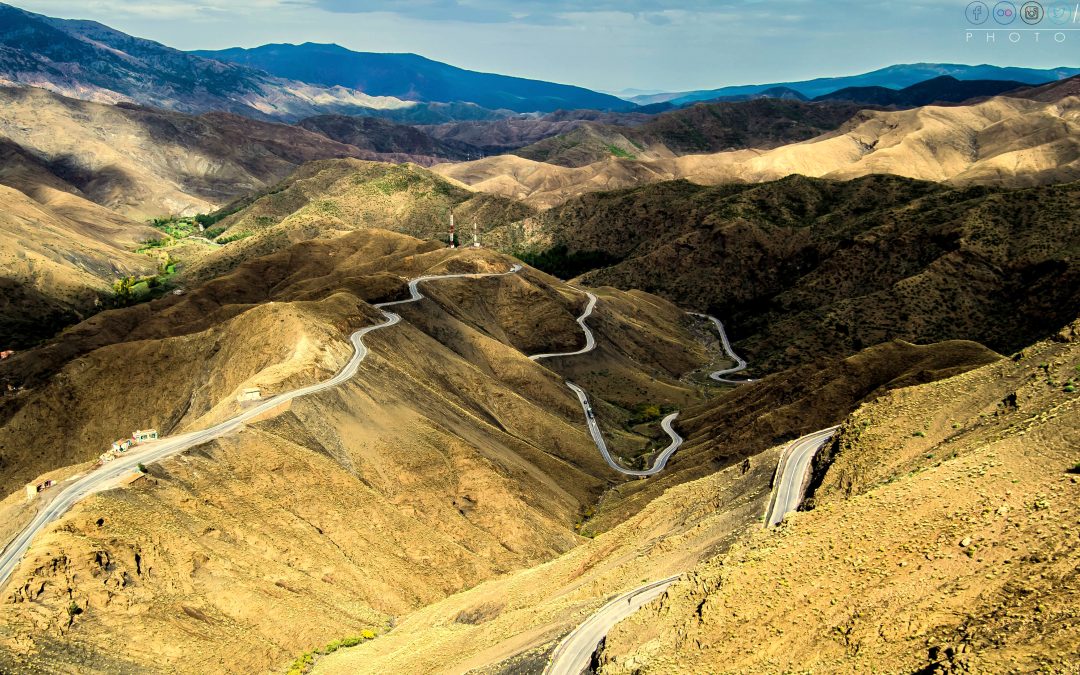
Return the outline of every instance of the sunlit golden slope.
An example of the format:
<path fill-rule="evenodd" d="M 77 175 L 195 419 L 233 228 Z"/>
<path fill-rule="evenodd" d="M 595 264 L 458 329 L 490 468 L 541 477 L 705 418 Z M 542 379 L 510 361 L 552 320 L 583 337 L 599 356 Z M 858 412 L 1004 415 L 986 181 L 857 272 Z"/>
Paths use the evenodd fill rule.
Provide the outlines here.
<path fill-rule="evenodd" d="M 1031 185 L 1080 179 L 1080 97 L 1069 97 L 1053 103 L 1000 97 L 969 106 L 945 107 L 930 106 L 904 111 L 863 111 L 837 131 L 803 142 L 766 151 L 746 150 L 642 162 L 618 158 L 574 169 L 512 157 L 493 157 L 468 163 L 438 165 L 435 171 L 476 189 L 525 200 L 537 206 L 549 206 L 584 193 L 683 177 L 701 184 L 748 181 L 763 182 L 796 173 L 816 177 L 850 178 L 881 173 L 959 184 Z"/>

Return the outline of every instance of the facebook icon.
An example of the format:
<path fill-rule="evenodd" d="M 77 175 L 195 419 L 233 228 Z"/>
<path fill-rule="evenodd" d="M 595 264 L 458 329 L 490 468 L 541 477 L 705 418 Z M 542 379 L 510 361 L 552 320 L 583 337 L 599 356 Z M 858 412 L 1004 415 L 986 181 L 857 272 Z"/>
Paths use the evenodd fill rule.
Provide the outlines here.
<path fill-rule="evenodd" d="M 966 16 L 969 22 L 974 25 L 980 25 L 986 22 L 989 17 L 989 7 L 983 2 L 980 1 L 970 2 L 965 11 Z"/>

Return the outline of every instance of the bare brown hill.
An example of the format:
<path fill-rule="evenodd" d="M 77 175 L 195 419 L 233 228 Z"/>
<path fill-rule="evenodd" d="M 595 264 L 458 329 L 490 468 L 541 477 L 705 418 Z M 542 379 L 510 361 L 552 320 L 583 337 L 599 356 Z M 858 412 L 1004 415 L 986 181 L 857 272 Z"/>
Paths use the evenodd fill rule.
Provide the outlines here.
<path fill-rule="evenodd" d="M 1056 329 L 1080 302 L 1080 271 L 1077 267 L 1080 226 L 1073 209 L 1080 185 L 1072 184 L 1016 190 L 977 188 L 956 189 L 893 177 L 877 176 L 845 182 L 794 177 L 759 186 L 735 185 L 708 188 L 677 182 L 612 193 L 587 195 L 527 221 L 515 236 L 505 237 L 528 260 L 543 260 L 547 270 L 566 275 L 581 274 L 578 259 L 595 260 L 601 252 L 600 268 L 582 276 L 587 283 L 645 290 L 722 317 L 756 373 L 765 373 L 821 355 L 845 355 L 879 342 L 896 338 L 917 342 L 967 338 L 1008 354 Z"/>
<path fill-rule="evenodd" d="M 671 158 L 687 154 L 711 153 L 749 148 L 766 149 L 806 140 L 838 128 L 868 106 L 849 102 L 829 103 L 813 103 L 775 98 L 761 98 L 742 102 L 700 103 L 688 108 L 657 115 L 645 123 L 631 126 L 607 125 L 591 122 L 570 131 L 514 151 L 517 156 L 567 167 L 580 167 L 613 157 L 649 160 Z"/>
<path fill-rule="evenodd" d="M 41 537 L 7 587 L 10 600 L 0 621 L 1 664 L 19 669 L 30 660 L 44 668 L 101 671 L 128 669 L 280 668 L 301 651 L 365 629 L 384 630 L 389 619 L 498 575 L 543 562 L 579 543 L 573 524 L 606 487 L 623 479 L 607 467 L 584 428 L 579 403 L 554 372 L 528 359 L 521 350 L 573 348 L 582 338 L 575 320 L 584 302 L 583 296 L 543 273 L 527 270 L 507 277 L 449 281 L 424 288 L 431 299 L 399 308 L 406 321 L 366 339 L 372 351 L 357 377 L 339 389 L 299 400 L 260 423 L 159 465 L 131 488 L 107 492 L 83 502 Z M 329 240 L 312 241 L 249 263 L 185 295 L 104 313 L 56 338 L 50 345 L 5 361 L 3 374 L 37 378 L 15 397 L 5 398 L 1 443 L 5 484 L 14 490 L 34 472 L 91 459 L 112 438 L 135 426 L 155 426 L 165 434 L 208 424 L 237 410 L 236 392 L 257 385 L 268 395 L 331 375 L 351 353 L 346 339 L 351 330 L 379 319 L 367 302 L 401 297 L 406 278 L 428 273 L 506 270 L 511 260 L 481 248 L 454 251 L 390 232 L 369 230 Z M 679 390 L 688 403 L 701 395 L 678 379 L 709 360 L 675 307 L 655 297 L 604 290 L 597 333 L 609 343 L 602 362 L 623 377 L 636 370 L 643 389 Z M 46 360 L 57 365 L 50 374 L 39 369 Z M 81 609 L 71 621 L 72 599 Z M 620 433 L 624 446 L 635 435 Z"/>
<path fill-rule="evenodd" d="M 558 639 L 612 597 L 645 582 L 687 570 L 723 552 L 760 526 L 781 447 L 766 438 L 770 423 L 815 425 L 843 418 L 860 397 L 876 398 L 892 387 L 953 374 L 1000 359 L 975 344 L 955 343 L 922 347 L 898 344 L 870 349 L 844 362 L 821 363 L 819 371 L 797 370 L 737 392 L 730 392 L 709 403 L 711 423 L 692 422 L 686 430 L 693 457 L 676 468 L 680 479 L 654 478 L 622 484 L 607 493 L 595 518 L 586 521 L 584 529 L 592 538 L 547 564 L 492 580 L 414 612 L 381 639 L 319 659 L 315 673 L 451 672 L 539 672 Z M 772 419 L 743 432 L 756 416 Z M 697 467 L 699 479 L 688 481 L 687 467 Z M 756 407 L 771 398 L 776 414 L 766 406 Z"/>
<path fill-rule="evenodd" d="M 15 189 L 0 184 L 0 345 L 0 350 L 24 348 L 52 335 L 61 328 L 97 311 L 111 301 L 113 280 L 121 276 L 152 273 L 156 270 L 156 261 L 130 252 L 138 239 L 147 237 L 152 230 L 106 211 L 73 193 L 44 184 L 34 191 L 36 200 Z M 0 182 L 13 179 L 10 173 L 0 177 Z"/>
<path fill-rule="evenodd" d="M 436 171 L 477 189 L 523 200 L 538 206 L 553 206 L 585 193 L 678 178 L 709 185 L 737 182 L 765 182 L 793 174 L 844 179 L 882 173 L 963 185 L 1027 186 L 1071 181 L 1080 177 L 1077 112 L 1080 100 L 1075 97 L 1046 102 L 1007 97 L 998 97 L 972 105 L 945 107 L 930 106 L 902 111 L 863 111 L 836 130 L 804 142 L 785 145 L 769 150 L 744 150 L 639 161 L 627 158 L 611 158 L 573 169 L 515 157 L 492 157 L 472 162 L 438 165 Z"/>
<path fill-rule="evenodd" d="M 211 211 L 236 198 L 284 179 L 303 163 L 318 159 L 342 157 L 384 158 L 384 154 L 341 143 L 299 127 L 257 121 L 224 112 L 195 116 L 129 105 L 111 105 L 74 100 L 39 89 L 0 87 L 0 132 L 23 150 L 25 157 L 4 156 L 18 167 L 33 162 L 38 179 L 52 184 L 59 181 L 78 189 L 88 199 L 134 219 Z M 4 175 L 20 170 L 30 179 L 29 169 L 4 168 Z M 391 154 L 386 159 L 407 160 L 409 155 Z"/>
<path fill-rule="evenodd" d="M 447 160 L 464 160 L 478 158 L 480 150 L 467 144 L 451 140 L 445 141 L 437 139 L 417 127 L 396 123 L 381 118 L 338 115 L 325 115 L 309 118 L 298 122 L 297 126 L 323 135 L 333 140 L 381 155 L 387 162 L 391 156 L 409 157 L 411 161 L 426 166 Z"/>
<path fill-rule="evenodd" d="M 880 672 L 1073 672 L 1078 664 L 1074 646 L 1080 634 L 1075 615 L 1080 540 L 1077 536 L 1079 484 L 1074 475 L 1079 437 L 1076 382 L 1080 371 L 1080 323 L 1022 353 L 944 381 L 897 390 L 860 409 L 842 427 L 811 511 L 793 515 L 782 528 L 752 531 L 743 544 L 696 567 L 659 599 L 620 624 L 607 636 L 599 667 L 603 673 L 733 671 L 755 673 L 813 670 L 841 673 Z"/>
<path fill-rule="evenodd" d="M 423 238 L 448 240 L 449 218 L 452 208 L 457 218 L 457 230 L 460 243 L 472 244 L 473 223 L 477 224 L 480 234 L 536 213 L 529 207 L 498 196 L 472 193 L 414 164 L 396 165 L 355 160 L 327 160 L 306 164 L 280 183 L 226 206 L 218 215 L 225 216 L 214 226 L 220 241 L 237 239 L 225 247 L 193 260 L 181 276 L 192 282 L 203 281 L 222 274 L 241 262 L 279 250 L 293 243 L 359 229 L 383 228 Z"/>
<path fill-rule="evenodd" d="M 1080 77 L 1072 77 L 1035 87 L 1031 87 L 1022 91 L 1012 93 L 1011 96 L 1046 102 L 1055 102 L 1080 95 Z"/>
<path fill-rule="evenodd" d="M 650 119 L 649 115 L 634 113 L 618 113 L 589 110 L 561 110 L 539 117 L 525 116 L 486 121 L 474 121 L 456 122 L 418 127 L 441 141 L 467 144 L 481 153 L 498 154 L 524 147 L 546 138 L 566 133 L 586 124 L 616 124 L 630 126 L 643 123 Z"/>

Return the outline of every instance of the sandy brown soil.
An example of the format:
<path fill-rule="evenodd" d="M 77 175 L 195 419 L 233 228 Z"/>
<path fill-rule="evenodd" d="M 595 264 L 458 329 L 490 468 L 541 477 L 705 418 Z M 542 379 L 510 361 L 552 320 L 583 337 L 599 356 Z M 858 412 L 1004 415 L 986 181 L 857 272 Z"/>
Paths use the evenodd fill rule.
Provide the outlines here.
<path fill-rule="evenodd" d="M 845 422 L 815 497 L 816 509 L 793 517 L 780 529 L 754 532 L 743 544 L 709 561 L 610 634 L 602 658 L 602 672 L 780 672 L 812 670 L 830 672 L 1074 672 L 1078 665 L 1075 646 L 1080 628 L 1076 607 L 1080 484 L 1067 471 L 1077 463 L 1080 439 L 1075 388 L 1066 383 L 1080 379 L 1080 325 L 1074 324 L 1056 337 L 1015 356 L 946 380 L 892 392 L 863 407 Z"/>
<path fill-rule="evenodd" d="M 624 480 L 606 466 L 587 434 L 576 399 L 556 372 L 528 359 L 522 350 L 563 348 L 582 339 L 575 320 L 583 298 L 552 277 L 528 270 L 514 276 L 429 284 L 430 300 L 400 307 L 405 323 L 367 338 L 372 353 L 349 385 L 302 400 L 245 430 L 150 468 L 148 479 L 85 500 L 40 536 L 9 583 L 0 613 L 0 638 L 6 667 L 103 671 L 280 668 L 301 652 L 365 629 L 385 630 L 389 621 L 494 577 L 541 564 L 585 541 L 574 527 L 608 487 Z M 259 385 L 268 394 L 327 377 L 348 357 L 347 333 L 376 319 L 367 303 L 403 296 L 404 279 L 426 273 L 506 270 L 511 261 L 486 249 L 449 251 L 397 234 L 372 230 L 305 245 L 248 264 L 186 295 L 103 315 L 8 365 L 35 383 L 11 404 L 3 432 L 13 490 L 36 471 L 95 455 L 129 427 L 154 425 L 166 433 L 206 425 L 235 411 L 234 395 L 244 386 Z M 709 360 L 672 305 L 652 296 L 607 290 L 597 316 L 602 333 L 616 335 L 604 358 L 622 374 L 650 382 L 658 366 L 643 354 L 680 353 L 663 375 L 674 387 L 683 373 Z"/>

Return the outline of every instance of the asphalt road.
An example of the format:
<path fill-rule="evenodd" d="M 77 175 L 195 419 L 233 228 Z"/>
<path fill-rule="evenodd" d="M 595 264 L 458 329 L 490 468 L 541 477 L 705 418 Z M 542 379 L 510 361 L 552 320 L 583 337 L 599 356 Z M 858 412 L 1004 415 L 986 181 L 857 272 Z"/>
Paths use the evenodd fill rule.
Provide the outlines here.
<path fill-rule="evenodd" d="M 748 366 L 747 362 L 736 354 L 734 352 L 722 323 L 719 319 L 710 315 L 697 313 L 690 313 L 691 315 L 701 317 L 709 320 L 714 324 L 718 331 L 724 351 L 729 358 L 734 361 L 736 365 L 730 368 L 716 371 L 710 374 L 710 378 L 718 382 L 729 384 L 743 384 L 755 382 L 751 379 L 741 380 L 735 380 L 725 379 L 724 376 L 733 374 L 744 371 Z"/>
<path fill-rule="evenodd" d="M 352 378 L 369 352 L 362 338 L 370 332 L 387 328 L 401 322 L 400 315 L 387 311 L 387 307 L 418 301 L 424 297 L 418 290 L 418 284 L 428 281 L 455 278 L 476 278 L 502 276 L 516 273 L 522 269 L 522 265 L 515 265 L 506 273 L 437 275 L 420 277 L 409 282 L 410 297 L 404 300 L 382 303 L 373 306 L 382 310 L 385 318 L 384 322 L 359 329 L 349 337 L 355 353 L 341 370 L 331 379 L 270 398 L 230 419 L 206 429 L 187 433 L 144 444 L 78 479 L 69 485 L 30 522 L 8 545 L 0 555 L 0 586 L 6 583 L 36 534 L 49 523 L 57 519 L 77 502 L 86 496 L 115 486 L 123 478 L 137 469 L 138 464 L 149 464 L 220 437 L 238 428 L 248 421 L 290 400 L 335 387 Z"/>
<path fill-rule="evenodd" d="M 625 475 L 644 477 L 655 475 L 664 469 L 668 460 L 681 446 L 683 439 L 674 431 L 672 424 L 679 414 L 671 413 L 661 421 L 661 426 L 671 440 L 670 444 L 659 454 L 651 468 L 643 471 L 627 469 L 614 460 L 606 444 L 585 391 L 567 380 L 567 385 L 577 396 L 585 414 L 586 423 L 595 444 L 610 467 Z M 595 349 L 596 341 L 592 331 L 585 322 L 592 315 L 598 300 L 592 292 L 586 292 L 588 302 L 584 311 L 577 321 L 586 336 L 586 345 L 581 349 L 573 352 L 538 354 L 528 357 L 535 361 L 550 358 L 585 354 Z"/>
<path fill-rule="evenodd" d="M 818 451 L 831 440 L 838 427 L 834 426 L 802 437 L 792 442 L 785 450 L 778 465 L 777 479 L 766 515 L 766 526 L 774 526 L 782 522 L 787 514 L 797 509 L 803 498 L 811 460 Z"/>
<path fill-rule="evenodd" d="M 585 391 L 576 385 L 568 381 L 567 385 L 577 396 L 585 414 L 586 422 L 594 442 L 609 466 L 620 473 L 631 476 L 644 477 L 655 475 L 664 469 L 668 460 L 679 448 L 683 442 L 682 437 L 672 428 L 672 424 L 679 413 L 671 413 L 661 421 L 661 427 L 667 433 L 671 440 L 670 444 L 657 456 L 651 468 L 647 470 L 635 470 L 627 469 L 616 462 L 610 453 L 602 434 L 597 420 L 592 412 L 591 405 Z"/>
<path fill-rule="evenodd" d="M 553 653 L 550 663 L 544 671 L 545 675 L 579 675 L 590 663 L 599 643 L 618 622 L 632 614 L 645 604 L 658 597 L 673 583 L 678 579 L 679 575 L 650 583 L 619 596 L 605 605 L 576 628 L 562 640 Z"/>
<path fill-rule="evenodd" d="M 596 345 L 595 337 L 593 333 L 586 323 L 587 318 L 591 316 L 598 300 L 597 296 L 590 292 L 585 292 L 588 298 L 587 307 L 579 318 L 578 316 L 577 322 L 584 332 L 586 339 L 586 345 L 581 349 L 576 351 L 560 353 L 550 353 L 533 355 L 529 357 L 532 360 L 537 361 L 543 359 L 566 356 L 574 356 L 587 353 L 595 349 Z"/>

